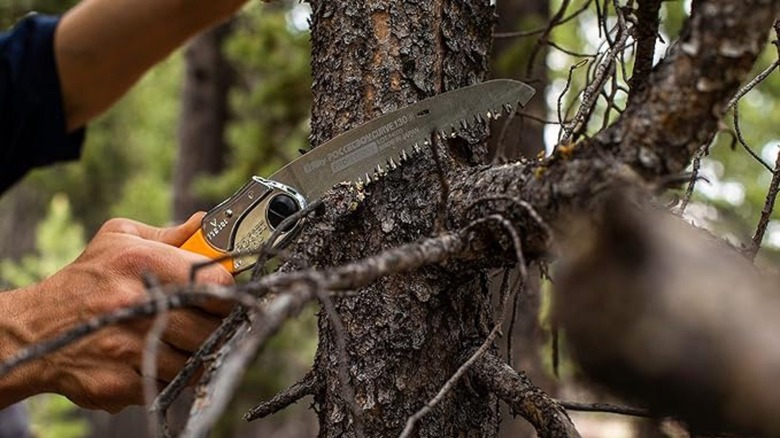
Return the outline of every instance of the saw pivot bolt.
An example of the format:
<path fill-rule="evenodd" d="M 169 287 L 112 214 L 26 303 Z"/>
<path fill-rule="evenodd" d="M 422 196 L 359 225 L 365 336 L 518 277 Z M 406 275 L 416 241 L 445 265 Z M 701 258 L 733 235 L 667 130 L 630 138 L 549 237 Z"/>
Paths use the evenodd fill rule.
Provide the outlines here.
<path fill-rule="evenodd" d="M 277 229 L 280 224 L 286 219 L 301 209 L 298 204 L 291 196 L 284 194 L 279 194 L 270 201 L 268 208 L 268 221 L 272 228 Z M 288 231 L 293 228 L 295 224 L 288 224 L 283 231 Z"/>

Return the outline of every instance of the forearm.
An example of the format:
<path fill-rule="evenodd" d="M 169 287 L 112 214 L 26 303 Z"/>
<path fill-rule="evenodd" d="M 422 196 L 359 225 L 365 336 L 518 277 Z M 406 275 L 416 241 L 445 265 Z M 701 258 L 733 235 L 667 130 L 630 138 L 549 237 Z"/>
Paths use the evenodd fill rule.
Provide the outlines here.
<path fill-rule="evenodd" d="M 240 8 L 246 0 L 85 0 L 64 16 L 55 36 L 55 50 L 63 92 L 63 98 L 69 131 L 78 128 L 105 110 L 119 98 L 151 67 L 199 31 L 224 20 Z"/>
<path fill-rule="evenodd" d="M 32 308 L 37 305 L 29 301 L 34 293 L 32 288 L 0 292 L 0 361 L 6 361 L 25 347 L 34 342 L 31 321 L 27 321 L 27 317 L 25 309 L 28 305 Z M 48 376 L 51 372 L 40 360 L 17 368 L 7 375 L 0 377 L 0 409 L 39 393 L 53 391 L 49 384 L 50 380 Z"/>

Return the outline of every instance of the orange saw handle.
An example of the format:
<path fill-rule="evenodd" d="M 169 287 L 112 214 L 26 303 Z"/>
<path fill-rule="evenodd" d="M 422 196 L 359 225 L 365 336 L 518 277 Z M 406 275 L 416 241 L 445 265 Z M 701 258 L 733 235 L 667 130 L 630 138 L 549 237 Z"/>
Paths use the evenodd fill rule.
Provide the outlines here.
<path fill-rule="evenodd" d="M 224 257 L 229 254 L 218 250 L 211 246 L 206 240 L 202 230 L 200 227 L 197 232 L 190 237 L 180 248 L 188 251 L 202 255 L 213 260 L 216 260 Z M 236 272 L 232 258 L 228 258 L 218 263 L 234 275 L 238 272 Z"/>

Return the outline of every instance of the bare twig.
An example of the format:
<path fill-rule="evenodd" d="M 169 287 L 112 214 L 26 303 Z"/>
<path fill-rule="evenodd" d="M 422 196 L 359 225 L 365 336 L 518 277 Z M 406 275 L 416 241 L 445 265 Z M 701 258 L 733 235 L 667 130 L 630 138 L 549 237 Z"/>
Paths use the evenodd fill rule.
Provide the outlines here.
<path fill-rule="evenodd" d="M 563 131 L 564 133 L 558 145 L 565 145 L 572 141 L 576 141 L 577 138 L 586 127 L 598 99 L 599 91 L 604 84 L 611 71 L 615 66 L 615 61 L 618 55 L 625 49 L 626 44 L 631 32 L 627 29 L 625 19 L 622 12 L 619 8 L 617 11 L 618 19 L 618 35 L 615 43 L 611 45 L 602 61 L 595 70 L 594 78 L 586 88 L 583 94 L 583 100 L 577 113 L 572 121 L 564 126 Z"/>
<path fill-rule="evenodd" d="M 570 411 L 606 413 L 647 418 L 656 418 L 649 411 L 645 409 L 621 406 L 604 403 L 585 403 L 565 401 L 558 401 L 558 403 L 566 409 Z"/>
<path fill-rule="evenodd" d="M 520 415 L 534 426 L 540 438 L 576 438 L 580 436 L 564 408 L 532 383 L 524 373 L 518 372 L 495 356 L 487 354 L 476 363 L 469 374 L 473 381 L 486 391 L 494 394 L 508 405 L 514 415 Z"/>
<path fill-rule="evenodd" d="M 561 4 L 558 10 L 549 21 L 548 24 L 535 44 L 529 57 L 529 60 L 527 65 L 526 76 L 532 77 L 535 65 L 535 60 L 542 48 L 542 46 L 549 42 L 549 36 L 553 29 L 560 24 L 570 4 L 570 0 L 562 0 Z"/>
<path fill-rule="evenodd" d="M 743 97 L 767 79 L 780 65 L 780 59 L 774 62 L 760 74 L 739 90 L 733 98 L 727 103 L 726 108 L 729 109 L 734 108 Z"/>
<path fill-rule="evenodd" d="M 169 317 L 167 302 L 158 282 L 155 278 L 147 277 L 147 288 L 151 299 L 158 302 L 159 311 L 146 338 L 144 352 L 142 359 L 142 373 L 144 385 L 144 396 L 147 405 L 151 405 L 157 394 L 157 361 L 161 337 L 167 325 Z M 155 415 L 154 411 L 149 411 L 148 424 L 150 435 L 154 437 L 162 435 L 166 438 L 170 435 L 165 415 Z"/>
<path fill-rule="evenodd" d="M 492 345 L 504 322 L 509 294 L 508 270 L 505 276 L 505 280 L 502 284 L 501 298 L 497 321 L 490 333 L 483 343 L 459 368 L 444 384 L 434 398 L 429 401 L 419 410 L 408 419 L 399 438 L 408 438 L 413 433 L 416 423 L 433 409 L 452 389 L 474 363 L 482 357 Z M 518 266 L 522 282 L 526 283 L 527 274 L 518 232 L 510 222 L 501 216 L 493 215 L 484 220 L 495 220 L 501 223 L 511 235 L 514 243 Z M 471 223 L 478 224 L 483 220 Z"/>
<path fill-rule="evenodd" d="M 558 97 L 557 102 L 557 110 L 558 124 L 564 128 L 559 133 L 558 143 L 561 143 L 562 136 L 565 130 L 566 125 L 567 125 L 565 117 L 563 113 L 563 100 L 566 94 L 571 87 L 574 71 L 579 68 L 587 64 L 587 60 L 583 60 L 571 66 L 568 73 L 566 84 L 561 92 Z"/>
<path fill-rule="evenodd" d="M 243 419 L 247 421 L 252 421 L 266 417 L 282 410 L 306 396 L 314 394 L 321 389 L 322 384 L 316 371 L 311 370 L 299 381 L 287 389 L 281 392 L 268 401 L 261 403 L 254 407 L 244 414 Z"/>
<path fill-rule="evenodd" d="M 234 333 L 239 325 L 247 319 L 246 308 L 238 305 L 222 323 L 218 329 L 213 332 L 199 348 L 188 360 L 185 365 L 179 373 L 156 398 L 150 409 L 159 412 L 159 415 L 166 415 L 166 411 L 180 394 L 190 381 L 204 361 L 205 357 L 213 353 L 222 341 Z"/>
<path fill-rule="evenodd" d="M 385 275 L 404 272 L 442 261 L 455 254 L 462 252 L 465 247 L 465 235 L 469 230 L 465 229 L 458 233 L 450 233 L 416 243 L 401 246 L 357 262 L 325 271 L 309 270 L 275 274 L 260 279 L 247 285 L 246 289 L 256 294 L 266 294 L 270 291 L 285 291 L 270 300 L 260 314 L 255 317 L 248 335 L 234 341 L 222 349 L 226 357 L 221 357 L 210 367 L 215 370 L 192 409 L 183 436 L 197 436 L 212 426 L 224 410 L 234 390 L 249 363 L 256 355 L 267 339 L 275 333 L 286 320 L 298 314 L 306 303 L 316 297 L 317 290 L 354 290 L 364 286 Z"/>
<path fill-rule="evenodd" d="M 350 409 L 355 426 L 355 435 L 359 438 L 364 437 L 362 415 L 360 409 L 356 403 L 354 390 L 350 382 L 348 363 L 349 356 L 347 351 L 346 332 L 344 328 L 343 323 L 330 297 L 321 288 L 315 287 L 316 295 L 327 315 L 335 337 L 338 351 L 338 371 L 339 381 L 344 400 Z"/>
<path fill-rule="evenodd" d="M 507 38 L 520 38 L 537 35 L 544 33 L 548 28 L 546 25 L 545 27 L 527 31 L 504 32 L 498 33 L 494 33 L 494 38 L 498 39 Z M 562 25 L 576 18 L 589 8 L 593 0 L 588 0 L 577 10 L 567 17 L 557 22 L 554 27 Z"/>
<path fill-rule="evenodd" d="M 774 206 L 780 189 L 780 151 L 776 161 L 772 179 L 770 183 L 765 202 L 757 228 L 752 239 L 752 242 L 747 252 L 748 257 L 752 260 L 755 258 L 759 250 L 770 221 L 771 216 L 774 210 Z"/>
<path fill-rule="evenodd" d="M 629 82 L 631 87 L 631 93 L 628 99 L 633 100 L 637 94 L 641 93 L 652 70 L 655 53 L 656 42 L 658 35 L 660 20 L 659 16 L 662 0 L 643 0 L 638 3 L 638 8 L 636 12 L 638 21 L 635 27 L 635 39 L 637 43 L 633 74 Z"/>
<path fill-rule="evenodd" d="M 745 151 L 763 167 L 770 172 L 774 172 L 773 171 L 772 167 L 763 160 L 747 143 L 742 133 L 739 120 L 739 106 L 735 105 L 733 111 L 733 115 L 734 131 L 735 137 L 740 145 L 745 149 Z"/>
<path fill-rule="evenodd" d="M 697 150 L 693 158 L 693 162 L 691 176 L 690 180 L 686 189 L 686 192 L 681 202 L 678 212 L 682 216 L 684 214 L 692 198 L 695 188 L 695 186 L 699 178 L 699 174 L 701 167 L 701 163 L 704 157 L 709 153 L 709 149 L 713 140 L 714 141 L 715 133 L 711 138 Z"/>
<path fill-rule="evenodd" d="M 54 352 L 91 334 L 105 327 L 124 323 L 156 315 L 160 312 L 163 307 L 167 309 L 176 309 L 196 305 L 202 302 L 205 297 L 215 297 L 226 298 L 226 293 L 215 293 L 216 289 L 209 287 L 196 290 L 181 291 L 167 295 L 164 304 L 157 300 L 147 301 L 134 306 L 123 308 L 113 313 L 92 318 L 83 324 L 73 328 L 52 339 L 25 348 L 4 362 L 0 366 L 0 377 L 19 366 Z"/>

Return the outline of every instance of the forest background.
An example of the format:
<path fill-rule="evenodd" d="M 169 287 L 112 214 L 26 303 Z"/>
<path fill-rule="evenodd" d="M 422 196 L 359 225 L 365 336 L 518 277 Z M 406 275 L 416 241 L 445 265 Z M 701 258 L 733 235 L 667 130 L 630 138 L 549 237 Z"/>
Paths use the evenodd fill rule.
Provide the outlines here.
<path fill-rule="evenodd" d="M 266 176 L 308 148 L 311 76 L 309 66 L 308 5 L 299 2 L 251 3 L 230 23 L 199 38 L 154 69 L 117 106 L 90 127 L 81 161 L 35 171 L 0 199 L 0 287 L 19 287 L 46 277 L 76 257 L 103 221 L 117 215 L 160 226 L 176 222 L 225 198 L 252 175 Z M 239 416 L 255 403 L 278 392 L 309 369 L 317 342 L 313 308 L 306 317 L 290 322 L 258 360 L 233 403 L 234 416 L 220 425 L 214 436 L 251 436 L 259 431 L 280 436 L 314 436 L 317 426 L 304 403 L 257 424 L 244 424 Z M 709 156 L 703 160 L 701 174 L 707 181 L 697 185 L 694 198 L 687 217 L 738 243 L 749 241 L 765 199 L 771 174 L 746 153 L 733 153 L 741 147 L 731 134 L 720 134 Z M 595 11 L 586 11 L 553 30 L 552 38 L 560 48 L 545 48 L 534 74 L 537 91 L 533 110 L 541 119 L 554 120 L 559 106 L 566 108 L 577 102 L 587 76 L 588 54 L 597 52 L 600 39 Z M 142 436 L 147 431 L 143 409 L 130 409 L 117 416 L 79 410 L 61 397 L 46 394 L 27 401 L 35 433 L 39 437 Z M 780 80 L 774 75 L 740 103 L 741 129 L 748 144 L 769 164 L 775 161 L 778 150 Z M 561 0 L 498 0 L 499 22 L 496 35 L 540 27 L 560 8 Z M 492 76 L 526 80 L 529 76 L 528 60 L 535 47 L 535 38 L 496 38 Z M 564 362 L 559 380 L 554 378 L 549 359 L 549 329 L 543 304 L 533 309 L 538 343 L 534 345 L 539 372 L 557 388 L 575 385 L 574 371 Z M 520 128 L 517 150 L 503 151 L 506 156 L 533 155 L 557 143 L 559 126 L 525 121 Z M 30 11 L 59 14 L 75 3 L 52 0 L 0 0 L 0 28 L 6 29 Z M 674 41 L 690 8 L 689 1 L 664 1 L 657 58 L 663 57 L 667 41 Z M 778 260 L 780 245 L 780 217 L 774 214 L 761 255 L 764 263 Z M 756 66 L 756 72 L 767 68 L 778 56 L 772 45 Z M 592 2 L 571 1 L 571 11 Z M 618 93 L 616 103 L 622 107 L 626 97 Z M 506 436 L 514 436 L 512 429 L 503 428 Z M 207 164 L 197 161 L 203 156 L 209 157 Z M 196 135 L 205 129 L 213 135 Z M 583 437 L 589 433 L 578 424 Z"/>

